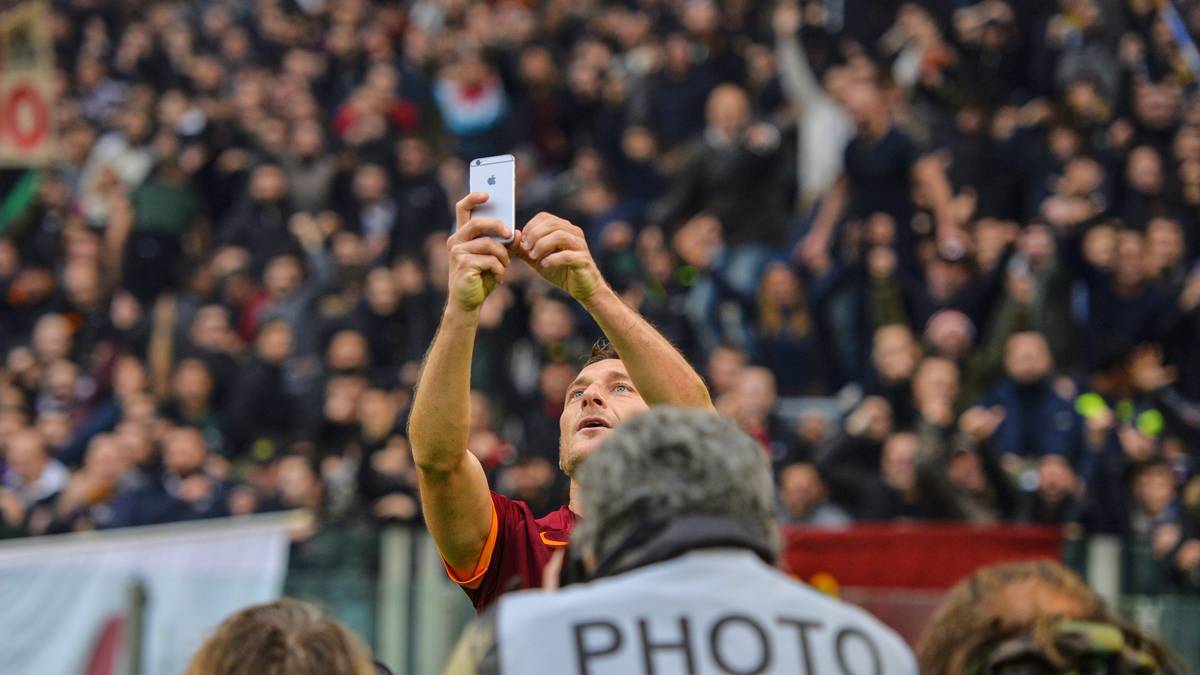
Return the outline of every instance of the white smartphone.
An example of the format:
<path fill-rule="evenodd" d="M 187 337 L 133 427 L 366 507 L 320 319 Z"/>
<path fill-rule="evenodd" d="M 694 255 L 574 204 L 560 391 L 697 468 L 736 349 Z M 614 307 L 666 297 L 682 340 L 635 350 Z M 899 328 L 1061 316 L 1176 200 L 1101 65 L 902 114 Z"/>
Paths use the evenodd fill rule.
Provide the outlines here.
<path fill-rule="evenodd" d="M 470 162 L 469 187 L 471 192 L 483 192 L 489 194 L 489 200 L 474 210 L 473 215 L 497 218 L 504 223 L 510 234 L 507 239 L 498 239 L 503 243 L 512 243 L 516 227 L 515 214 L 516 189 L 515 184 L 515 159 L 511 154 L 491 157 L 474 159 Z"/>

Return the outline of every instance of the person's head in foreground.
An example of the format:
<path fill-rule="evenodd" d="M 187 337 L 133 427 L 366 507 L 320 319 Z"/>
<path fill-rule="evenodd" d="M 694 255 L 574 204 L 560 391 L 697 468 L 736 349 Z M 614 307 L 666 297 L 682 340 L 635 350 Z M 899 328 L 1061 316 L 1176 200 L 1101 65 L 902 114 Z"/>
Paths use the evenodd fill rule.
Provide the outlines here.
<path fill-rule="evenodd" d="M 628 421 L 581 464 L 577 475 L 583 512 L 588 514 L 572 535 L 572 550 L 581 556 L 591 577 L 611 575 L 679 555 L 696 542 L 691 536 L 703 530 L 715 539 L 709 544 L 748 548 L 773 563 L 779 541 L 774 518 L 774 486 L 768 462 L 759 445 L 728 420 L 700 410 L 659 407 Z"/>
<path fill-rule="evenodd" d="M 1104 603 L 1075 573 L 1050 560 L 1001 564 L 981 569 L 952 589 L 936 612 L 916 647 L 923 675 L 1042 675 L 1074 673 L 1101 675 L 1141 675 L 1182 673 L 1164 646 L 1141 633 L 1137 628 L 1113 614 Z"/>
<path fill-rule="evenodd" d="M 247 608 L 226 618 L 193 657 L 185 675 L 374 675 L 378 672 L 365 646 L 341 623 L 326 616 L 316 606 L 296 600 L 285 599 Z"/>

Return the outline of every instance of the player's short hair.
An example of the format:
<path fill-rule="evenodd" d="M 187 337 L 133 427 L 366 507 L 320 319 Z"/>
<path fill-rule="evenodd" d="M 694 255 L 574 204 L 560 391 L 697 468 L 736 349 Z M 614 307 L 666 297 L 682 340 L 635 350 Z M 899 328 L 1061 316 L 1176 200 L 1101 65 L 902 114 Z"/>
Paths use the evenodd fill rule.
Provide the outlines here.
<path fill-rule="evenodd" d="M 600 361 L 611 359 L 621 360 L 621 356 L 613 345 L 607 339 L 600 339 L 593 344 L 590 354 L 581 367 L 586 367 Z"/>

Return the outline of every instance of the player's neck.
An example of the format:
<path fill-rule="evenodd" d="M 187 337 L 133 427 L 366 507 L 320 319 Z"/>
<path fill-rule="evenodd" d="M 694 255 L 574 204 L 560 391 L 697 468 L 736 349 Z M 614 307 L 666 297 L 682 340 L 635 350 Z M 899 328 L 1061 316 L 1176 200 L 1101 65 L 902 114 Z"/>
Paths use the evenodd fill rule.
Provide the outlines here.
<path fill-rule="evenodd" d="M 576 516 L 584 515 L 581 513 L 580 506 L 578 484 L 572 479 L 570 483 L 568 507 Z"/>

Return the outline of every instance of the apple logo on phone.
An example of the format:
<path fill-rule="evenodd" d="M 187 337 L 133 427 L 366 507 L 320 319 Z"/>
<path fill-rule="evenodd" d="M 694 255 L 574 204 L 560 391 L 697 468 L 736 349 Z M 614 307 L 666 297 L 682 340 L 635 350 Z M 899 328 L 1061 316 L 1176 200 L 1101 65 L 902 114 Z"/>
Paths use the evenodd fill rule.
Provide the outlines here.
<path fill-rule="evenodd" d="M 487 184 L 489 185 L 493 185 L 493 187 L 496 183 L 496 179 L 495 175 L 491 175 L 487 180 Z"/>

